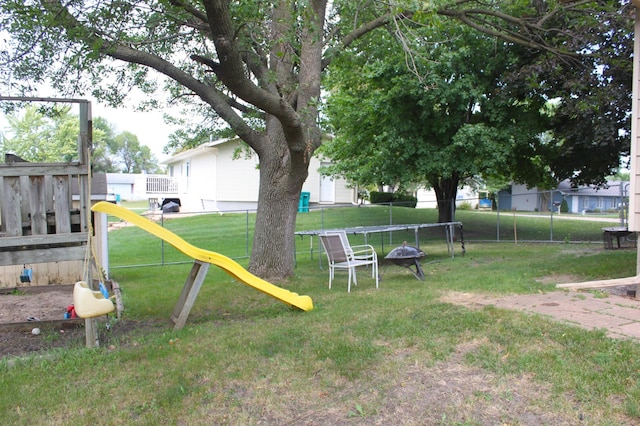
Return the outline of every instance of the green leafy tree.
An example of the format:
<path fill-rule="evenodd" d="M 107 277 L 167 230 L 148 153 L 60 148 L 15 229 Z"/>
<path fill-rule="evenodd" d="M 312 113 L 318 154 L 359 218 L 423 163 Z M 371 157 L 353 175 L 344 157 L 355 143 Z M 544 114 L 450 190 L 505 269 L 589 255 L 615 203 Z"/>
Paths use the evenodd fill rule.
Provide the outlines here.
<path fill-rule="evenodd" d="M 384 2 L 354 2 L 350 0 L 239 0 L 139 0 L 63 2 L 59 0 L 0 0 L 0 30 L 12 34 L 0 54 L 5 84 L 15 91 L 47 77 L 61 93 L 90 93 L 114 105 L 119 104 L 133 85 L 150 94 L 146 103 L 156 105 L 152 92 L 160 86 L 171 94 L 173 102 L 191 101 L 202 116 L 201 123 L 223 120 L 260 158 L 260 186 L 253 247 L 249 269 L 262 277 L 278 280 L 292 276 L 295 221 L 300 190 L 307 176 L 310 158 L 323 141 L 317 119 L 321 97 L 321 76 L 338 52 L 377 28 L 385 26 L 394 31 L 400 30 L 403 22 L 427 22 L 433 14 L 445 15 L 485 31 L 491 31 L 534 49 L 548 49 L 559 55 L 570 53 L 546 40 L 551 29 L 545 26 L 544 15 L 568 11 L 571 18 L 589 16 L 592 12 L 581 3 L 577 5 L 541 1 L 548 8 L 539 12 L 520 1 L 486 2 L 480 0 L 417 2 L 412 0 Z M 516 6 L 513 17 L 501 12 L 505 5 Z M 166 78 L 166 85 L 159 86 L 157 76 L 152 69 Z M 600 10 L 612 5 L 588 1 Z"/>
<path fill-rule="evenodd" d="M 544 188 L 555 187 L 560 180 L 570 179 L 576 184 L 601 182 L 619 166 L 620 157 L 629 154 L 629 110 L 631 87 L 631 41 L 633 33 L 630 19 L 624 10 L 609 14 L 606 28 L 596 32 L 594 19 L 604 16 L 602 12 L 592 8 L 593 16 L 577 18 L 570 37 L 559 32 L 553 36 L 557 42 L 585 55 L 559 55 L 508 42 L 510 37 L 499 38 L 488 22 L 496 23 L 494 14 L 478 11 L 460 16 L 487 36 L 476 33 L 455 34 L 445 23 L 433 20 L 430 35 L 414 30 L 412 41 L 394 35 L 383 39 L 412 44 L 410 62 L 414 77 L 401 70 L 407 58 L 398 56 L 393 44 L 369 43 L 342 57 L 333 69 L 329 81 L 333 88 L 328 114 L 338 137 L 325 148 L 327 155 L 340 162 L 329 169 L 362 185 L 373 183 L 394 186 L 426 178 L 438 197 L 441 221 L 449 219 L 458 184 L 475 175 L 486 181 L 514 181 Z M 533 11 L 560 29 L 567 13 L 549 13 L 543 8 Z"/>
<path fill-rule="evenodd" d="M 116 135 L 110 147 L 123 173 L 155 173 L 158 169 L 156 160 L 148 146 L 141 145 L 136 135 L 126 131 Z"/>
<path fill-rule="evenodd" d="M 113 127 L 107 120 L 102 117 L 94 117 L 92 124 L 93 145 L 91 153 L 91 163 L 93 172 L 110 173 L 114 173 L 120 171 L 117 167 L 111 146 L 115 137 L 115 131 Z"/>
<path fill-rule="evenodd" d="M 94 171 L 114 173 L 145 173 L 152 174 L 161 172 L 157 159 L 149 147 L 140 143 L 136 135 L 126 131 L 121 133 L 117 133 L 112 124 L 101 117 L 96 117 L 93 121 L 93 136 L 92 165 Z"/>
<path fill-rule="evenodd" d="M 601 2 L 617 8 L 615 13 L 605 16 L 602 11 L 594 7 L 590 16 L 574 20 L 571 38 L 558 31 L 554 43 L 562 43 L 567 49 L 583 53 L 579 57 L 569 58 L 513 46 L 520 59 L 518 65 L 505 74 L 503 90 L 523 94 L 528 98 L 541 96 L 549 100 L 551 121 L 548 134 L 535 145 L 521 146 L 513 154 L 511 159 L 515 180 L 549 189 L 562 180 L 570 179 L 574 185 L 591 184 L 603 184 L 607 176 L 615 172 L 620 166 L 621 158 L 628 157 L 630 146 L 630 111 L 632 88 L 633 24 L 630 6 L 617 2 Z M 560 13 L 550 17 L 548 23 L 557 27 L 562 26 L 570 16 Z M 596 25 L 593 20 L 604 20 L 601 28 Z"/>
<path fill-rule="evenodd" d="M 502 73 L 517 59 L 510 52 L 508 43 L 444 21 L 430 29 L 424 29 L 419 33 L 423 44 L 422 57 L 438 59 L 414 61 L 418 77 L 408 69 L 402 51 L 394 47 L 398 40 L 392 35 L 381 33 L 366 56 L 356 51 L 336 65 L 328 80 L 331 91 L 326 111 L 337 137 L 324 148 L 327 155 L 337 161 L 332 170 L 357 183 L 395 186 L 426 182 L 435 192 L 438 203 L 440 223 L 452 221 L 457 189 L 460 184 L 474 177 L 491 177 L 509 174 L 509 160 L 515 147 L 534 145 L 549 119 L 543 112 L 544 98 L 524 98 L 500 91 Z"/>
<path fill-rule="evenodd" d="M 12 153 L 27 161 L 34 162 L 56 162 L 69 161 L 77 157 L 78 122 L 76 117 L 70 114 L 70 107 L 54 108 L 48 111 L 49 117 L 36 107 L 28 105 L 23 114 L 16 112 L 7 115 L 8 131 L 4 139 L 2 149 L 4 154 Z"/>

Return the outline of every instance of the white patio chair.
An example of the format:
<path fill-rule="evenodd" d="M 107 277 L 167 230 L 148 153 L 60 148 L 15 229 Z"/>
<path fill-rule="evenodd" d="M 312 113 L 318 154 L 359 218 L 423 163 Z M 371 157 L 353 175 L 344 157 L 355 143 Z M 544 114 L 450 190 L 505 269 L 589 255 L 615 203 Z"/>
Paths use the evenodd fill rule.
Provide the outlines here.
<path fill-rule="evenodd" d="M 363 260 L 371 260 L 377 257 L 376 253 L 371 245 L 361 245 L 351 246 L 346 232 L 342 230 L 336 230 L 330 232 L 340 235 L 340 237 L 344 246 L 354 259 Z"/>
<path fill-rule="evenodd" d="M 327 233 L 318 235 L 328 259 L 329 267 L 329 288 L 331 288 L 336 269 L 343 269 L 348 271 L 348 292 L 350 292 L 352 278 L 355 286 L 357 285 L 356 268 L 360 266 L 367 266 L 371 264 L 372 276 L 375 280 L 377 289 L 379 284 L 377 255 L 373 247 L 369 245 L 359 247 L 356 252 L 349 244 L 347 240 L 345 245 L 346 235 L 342 236 L 338 233 Z"/>

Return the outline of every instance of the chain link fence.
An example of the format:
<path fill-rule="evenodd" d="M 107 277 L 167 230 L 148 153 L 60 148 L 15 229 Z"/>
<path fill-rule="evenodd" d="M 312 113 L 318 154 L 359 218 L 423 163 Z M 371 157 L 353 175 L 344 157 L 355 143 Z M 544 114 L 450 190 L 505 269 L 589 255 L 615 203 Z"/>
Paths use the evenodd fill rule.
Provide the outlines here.
<path fill-rule="evenodd" d="M 636 247 L 635 234 L 622 232 L 626 227 L 625 202 L 622 210 L 613 208 L 605 211 L 582 211 L 578 213 L 564 212 L 561 206 L 554 205 L 554 194 L 548 194 L 548 202 L 541 203 L 540 198 L 546 194 L 536 193 L 516 197 L 536 197 L 537 206 L 548 205 L 547 211 L 522 211 L 517 209 L 505 210 L 496 207 L 506 204 L 504 196 L 498 202 L 494 199 L 487 203 L 478 198 L 461 198 L 450 204 L 454 214 L 452 222 L 460 222 L 462 227 L 454 226 L 454 250 L 460 253 L 464 243 L 468 244 L 493 242 L 506 243 L 571 243 L 575 242 L 600 244 L 607 248 Z M 167 227 L 188 241 L 195 235 L 200 239 L 205 235 L 205 249 L 219 252 L 237 260 L 249 258 L 251 252 L 255 219 L 255 210 L 217 212 L 154 214 L 153 219 L 162 226 Z M 311 205 L 297 216 L 297 231 L 333 229 L 363 226 L 378 226 L 412 224 L 434 224 L 438 222 L 438 210 L 418 202 L 418 208 L 408 208 L 399 203 L 382 205 L 351 205 L 331 206 Z M 406 241 L 411 245 L 417 238 L 420 244 L 433 244 L 436 251 L 441 249 L 443 256 L 447 256 L 445 227 L 421 228 L 416 236 L 413 229 L 365 235 L 349 235 L 352 244 L 371 243 L 383 254 Z M 109 233 L 110 247 L 111 268 L 118 268 L 179 263 L 190 263 L 188 259 L 176 255 L 173 248 L 161 241 L 150 237 L 151 241 L 145 246 L 146 260 L 120 259 L 116 253 L 111 253 L 111 246 L 117 246 L 118 233 Z M 296 256 L 319 251 L 318 242 L 307 236 L 296 236 Z M 173 219 L 197 215 L 192 225 L 172 227 Z M 525 198 L 521 201 L 511 199 L 511 205 L 520 205 L 530 201 Z M 621 232 L 606 232 L 607 229 Z"/>

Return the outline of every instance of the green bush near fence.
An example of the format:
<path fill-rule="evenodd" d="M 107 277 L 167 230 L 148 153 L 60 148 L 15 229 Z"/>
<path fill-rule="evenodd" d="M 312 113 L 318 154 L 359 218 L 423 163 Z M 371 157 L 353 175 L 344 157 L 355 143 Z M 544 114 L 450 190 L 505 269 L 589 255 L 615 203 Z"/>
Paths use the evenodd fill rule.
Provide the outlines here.
<path fill-rule="evenodd" d="M 382 192 L 372 191 L 370 194 L 370 200 L 372 204 L 395 204 L 399 206 L 406 207 L 415 208 L 417 204 L 417 198 L 413 195 L 402 192 Z"/>

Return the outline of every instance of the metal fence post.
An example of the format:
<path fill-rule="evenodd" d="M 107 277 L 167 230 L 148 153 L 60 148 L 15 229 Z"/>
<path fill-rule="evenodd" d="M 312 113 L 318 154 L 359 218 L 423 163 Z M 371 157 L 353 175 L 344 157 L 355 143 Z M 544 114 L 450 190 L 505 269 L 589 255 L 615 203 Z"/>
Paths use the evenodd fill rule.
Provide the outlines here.
<path fill-rule="evenodd" d="M 249 210 L 246 210 L 246 228 L 245 232 L 246 246 L 246 252 L 245 254 L 248 258 L 249 256 Z"/>
<path fill-rule="evenodd" d="M 496 229 L 496 241 L 499 242 L 500 240 L 500 212 L 499 203 L 497 199 L 496 201 L 496 210 L 497 214 Z"/>
<path fill-rule="evenodd" d="M 450 215 L 452 223 L 454 220 L 455 222 L 455 212 L 456 208 L 455 199 L 451 199 L 451 215 Z"/>
<path fill-rule="evenodd" d="M 164 265 L 165 263 L 165 258 L 164 241 L 165 240 L 161 239 L 161 265 Z M 162 210 L 161 215 L 161 225 L 164 229 L 164 213 Z"/>
<path fill-rule="evenodd" d="M 392 226 L 393 224 L 393 213 L 392 215 L 393 209 L 393 202 L 390 202 L 389 205 L 389 225 Z M 392 233 L 392 231 L 389 231 L 389 244 L 391 245 L 393 240 Z"/>

